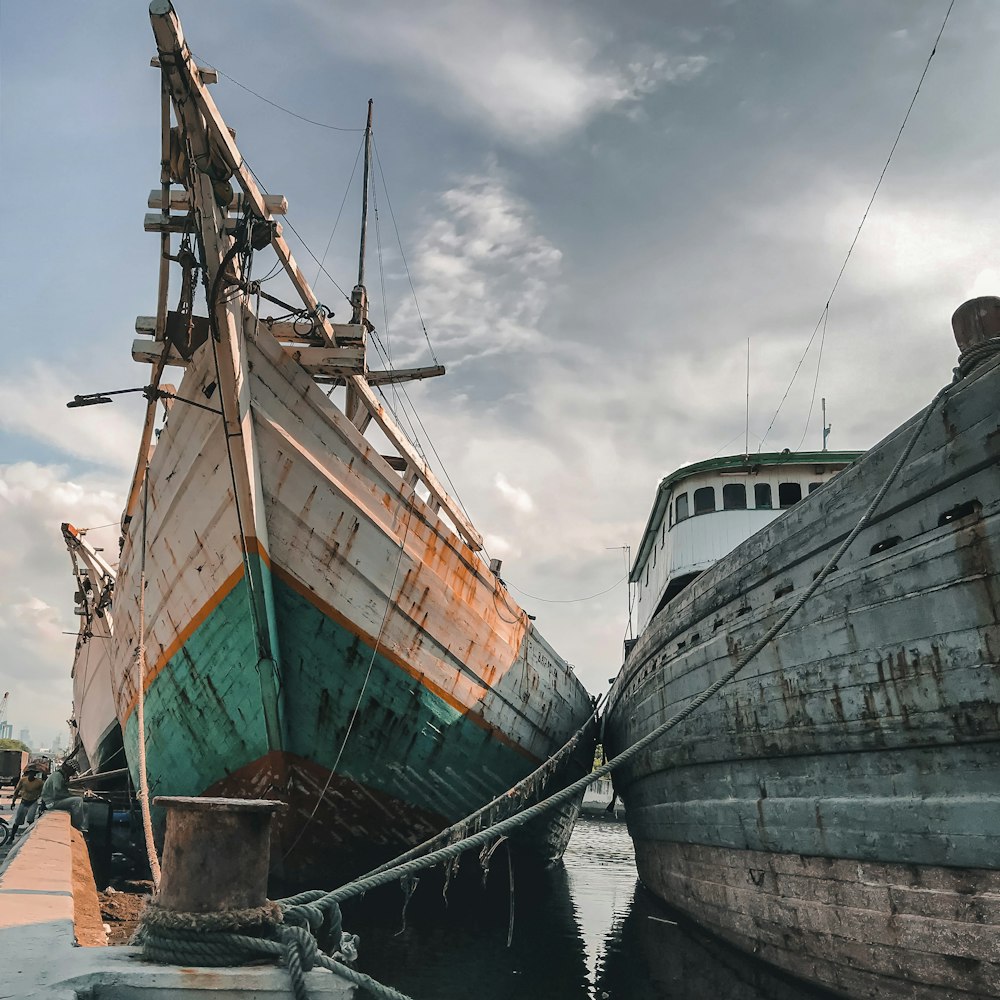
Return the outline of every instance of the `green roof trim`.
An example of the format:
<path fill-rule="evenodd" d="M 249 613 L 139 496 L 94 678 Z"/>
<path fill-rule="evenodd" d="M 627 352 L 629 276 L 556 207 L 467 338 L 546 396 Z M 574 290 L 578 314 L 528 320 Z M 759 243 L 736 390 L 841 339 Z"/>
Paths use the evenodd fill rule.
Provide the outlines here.
<path fill-rule="evenodd" d="M 629 577 L 631 583 L 637 583 L 651 546 L 651 540 L 663 517 L 670 494 L 674 485 L 690 477 L 708 472 L 728 470 L 746 470 L 747 474 L 752 474 L 763 467 L 775 467 L 785 465 L 849 465 L 863 455 L 865 451 L 817 451 L 793 452 L 787 450 L 781 452 L 755 453 L 748 456 L 743 454 L 714 458 L 680 467 L 661 480 Z"/>

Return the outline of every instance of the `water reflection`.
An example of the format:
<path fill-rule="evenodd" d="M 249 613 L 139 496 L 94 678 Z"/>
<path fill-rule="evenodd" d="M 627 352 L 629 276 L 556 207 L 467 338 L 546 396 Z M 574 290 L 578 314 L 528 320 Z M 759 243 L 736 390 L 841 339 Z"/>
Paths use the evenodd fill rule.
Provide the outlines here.
<path fill-rule="evenodd" d="M 510 892 L 507 863 L 503 847 L 496 853 L 487 891 L 462 894 L 450 890 L 448 907 L 441 904 L 439 886 L 425 879 L 410 902 L 401 933 L 402 893 L 385 889 L 345 909 L 345 925 L 362 936 L 360 968 L 419 1000 L 639 1000 L 816 1000 L 826 995 L 794 982 L 680 922 L 637 883 L 632 848 L 624 824 L 587 819 L 578 823 L 563 866 L 551 872 L 515 873 L 513 934 L 508 948 Z"/>

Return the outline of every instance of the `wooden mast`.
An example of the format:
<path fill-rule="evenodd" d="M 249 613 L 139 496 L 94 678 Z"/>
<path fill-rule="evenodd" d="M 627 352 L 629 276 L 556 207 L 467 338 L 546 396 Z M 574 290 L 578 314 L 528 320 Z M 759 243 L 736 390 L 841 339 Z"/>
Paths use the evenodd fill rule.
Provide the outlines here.
<path fill-rule="evenodd" d="M 177 111 L 190 117 L 195 110 L 202 116 L 198 125 L 212 145 L 212 156 L 225 163 L 243 192 L 245 204 L 257 219 L 270 220 L 270 215 L 262 193 L 252 176 L 201 77 L 185 42 L 179 20 L 169 0 L 152 0 L 150 14 L 160 55 L 160 62 Z M 429 494 L 432 508 L 444 511 L 458 533 L 475 552 L 483 549 L 481 536 L 374 394 L 364 374 L 356 371 L 344 371 L 344 381 L 356 401 L 354 414 L 348 413 L 356 427 L 363 431 L 373 419 L 406 463 L 405 477 L 423 483 Z M 315 310 L 319 303 L 280 231 L 276 226 L 271 234 L 270 243 L 307 310 Z M 325 312 L 316 310 L 314 327 L 330 348 L 338 346 L 334 328 Z M 225 219 L 219 219 L 219 232 L 225 232 Z M 366 328 L 362 325 L 355 330 L 363 336 Z M 416 376 L 438 374 L 429 370 Z"/>
<path fill-rule="evenodd" d="M 209 336 L 219 379 L 219 396 L 241 540 L 245 576 L 256 642 L 264 724 L 269 748 L 278 751 L 284 744 L 279 706 L 279 648 L 269 562 L 269 546 L 258 449 L 252 418 L 248 386 L 250 378 L 242 335 L 242 299 L 217 294 L 208 305 L 218 338 Z M 163 79 L 171 95 L 178 124 L 190 149 L 189 188 L 202 246 L 209 296 L 223 289 L 222 270 L 230 261 L 235 269 L 232 238 L 225 233 L 226 211 L 219 206 L 212 177 L 206 172 L 217 157 L 212 130 L 193 91 L 202 85 L 169 0 L 154 0 L 150 5 L 150 18 L 157 43 Z M 268 218 L 258 192 L 257 217 Z"/>
<path fill-rule="evenodd" d="M 362 344 L 366 342 L 368 303 L 365 278 L 366 246 L 370 171 L 373 100 L 369 98 L 364 144 L 363 186 L 358 273 L 358 281 L 351 294 L 352 315 L 351 324 L 358 326 Z M 346 395 L 345 412 L 348 418 L 357 424 L 362 413 L 368 413 L 361 410 L 358 390 L 348 382 Z"/>

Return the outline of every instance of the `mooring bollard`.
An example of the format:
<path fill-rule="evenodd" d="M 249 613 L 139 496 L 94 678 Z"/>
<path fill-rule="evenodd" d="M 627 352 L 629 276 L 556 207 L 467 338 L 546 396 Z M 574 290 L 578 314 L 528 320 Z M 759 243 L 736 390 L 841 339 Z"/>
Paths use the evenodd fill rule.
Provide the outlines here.
<path fill-rule="evenodd" d="M 228 910 L 247 910 L 264 905 L 267 897 L 267 881 L 270 858 L 270 832 L 272 815 L 287 808 L 284 803 L 271 800 L 250 800 L 204 797 L 156 797 L 153 804 L 167 809 L 166 829 L 162 861 L 162 875 L 156 902 L 161 909 L 178 913 L 213 913 Z"/>

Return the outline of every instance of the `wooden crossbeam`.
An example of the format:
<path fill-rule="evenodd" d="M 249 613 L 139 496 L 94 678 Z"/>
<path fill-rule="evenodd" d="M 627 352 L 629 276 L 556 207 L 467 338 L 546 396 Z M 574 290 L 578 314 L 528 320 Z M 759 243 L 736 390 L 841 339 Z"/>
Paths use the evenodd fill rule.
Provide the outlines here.
<path fill-rule="evenodd" d="M 245 332 L 251 334 L 264 330 L 270 332 L 275 339 L 283 343 L 298 343 L 316 346 L 317 336 L 307 331 L 308 324 L 303 322 L 295 323 L 284 321 L 267 323 L 264 318 L 257 319 L 251 311 L 246 314 Z M 361 342 L 356 335 L 360 328 L 355 324 L 331 324 L 337 336 L 338 347 L 357 347 Z M 135 319 L 135 333 L 146 336 L 156 336 L 156 316 L 140 315 Z"/>
<path fill-rule="evenodd" d="M 301 364 L 306 371 L 331 382 L 339 377 L 340 381 L 349 375 L 364 370 L 364 350 L 358 347 L 306 347 L 295 345 L 283 345 L 286 353 Z M 132 346 L 132 357 L 136 362 L 149 364 L 160 362 L 163 353 L 164 343 L 141 337 L 134 340 Z M 163 364 L 172 367 L 187 367 L 190 363 L 174 349 L 169 349 Z"/>
<path fill-rule="evenodd" d="M 197 72 L 200 79 L 206 85 L 216 84 L 218 81 L 218 73 L 214 68 L 197 66 Z M 157 69 L 161 68 L 160 60 L 156 55 L 150 59 L 150 66 Z"/>
<path fill-rule="evenodd" d="M 443 375 L 447 372 L 444 366 L 428 366 L 419 368 L 384 370 L 369 370 L 366 374 L 366 379 L 370 385 L 380 385 L 419 380 Z M 316 379 L 317 383 L 340 385 L 344 384 L 344 379 L 325 378 L 321 376 Z"/>
<path fill-rule="evenodd" d="M 194 223 L 189 213 L 170 215 L 165 215 L 159 211 L 155 213 L 147 213 L 144 217 L 144 231 L 161 234 L 165 233 L 178 234 L 192 230 Z M 224 224 L 226 234 L 231 236 L 235 233 L 240 220 L 234 217 L 226 219 Z M 275 224 L 280 235 L 281 228 L 280 223 Z"/>
<path fill-rule="evenodd" d="M 169 192 L 168 210 L 188 212 L 191 206 L 190 194 L 183 188 L 172 187 Z M 264 203 L 270 215 L 287 215 L 288 206 L 287 199 L 282 195 L 264 195 Z M 162 206 L 162 188 L 155 188 L 150 191 L 147 204 L 148 208 L 160 210 Z M 237 191 L 229 205 L 229 210 L 233 212 L 241 212 L 243 208 L 243 196 Z"/>

